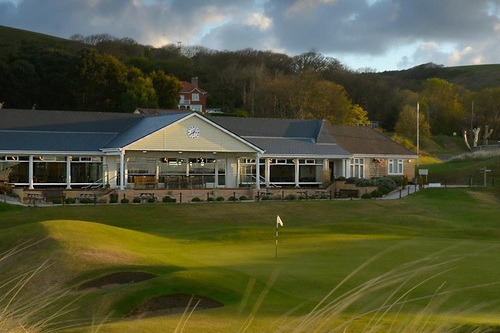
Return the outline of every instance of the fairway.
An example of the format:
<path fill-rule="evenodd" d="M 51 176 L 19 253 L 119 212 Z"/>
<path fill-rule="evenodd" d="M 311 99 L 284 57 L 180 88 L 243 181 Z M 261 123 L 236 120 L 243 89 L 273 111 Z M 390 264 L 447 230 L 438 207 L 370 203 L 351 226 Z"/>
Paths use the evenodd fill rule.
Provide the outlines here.
<path fill-rule="evenodd" d="M 0 252 L 31 245 L 0 262 L 0 281 L 7 281 L 43 265 L 16 297 L 16 303 L 65 290 L 65 294 L 50 307 L 32 315 L 45 318 L 59 308 L 72 309 L 53 320 L 57 327 L 67 327 L 67 332 L 88 332 L 99 328 L 99 332 L 205 332 L 318 331 L 358 332 L 369 327 L 382 332 L 392 327 L 394 331 L 421 331 L 429 324 L 444 329 L 463 325 L 463 331 L 472 331 L 475 327 L 500 329 L 500 285 L 500 191 L 491 189 L 428 189 L 401 200 L 387 201 L 382 200 L 236 203 L 108 205 L 35 208 L 0 205 Z M 224 306 L 183 314 L 158 311 L 140 318 L 122 319 L 153 297 L 178 294 L 195 295 L 219 302 Z M 152 278 L 136 283 L 117 284 L 84 292 L 76 291 L 82 283 L 119 272 L 149 272 Z M 280 228 L 278 258 L 275 258 L 276 214 L 285 222 Z"/>

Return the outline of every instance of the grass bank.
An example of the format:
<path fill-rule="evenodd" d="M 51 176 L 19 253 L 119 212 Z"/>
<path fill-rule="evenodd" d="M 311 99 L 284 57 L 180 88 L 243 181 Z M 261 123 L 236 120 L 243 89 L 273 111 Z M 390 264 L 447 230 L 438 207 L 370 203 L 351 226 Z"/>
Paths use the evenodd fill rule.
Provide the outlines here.
<path fill-rule="evenodd" d="M 434 322 L 440 325 L 499 325 L 498 316 L 500 294 L 499 277 L 500 196 L 496 189 L 429 189 L 403 200 L 393 201 L 370 200 L 350 201 L 181 204 L 175 205 L 120 205 L 37 208 L 13 208 L 0 204 L 0 251 L 6 251 L 24 242 L 45 239 L 1 263 L 0 280 L 15 276 L 47 259 L 51 264 L 34 278 L 23 291 L 23 298 L 47 290 L 69 290 L 61 303 L 76 299 L 71 308 L 75 310 L 59 319 L 61 325 L 82 326 L 68 331 L 85 331 L 103 321 L 99 332 L 134 332 L 173 331 L 181 324 L 186 332 L 243 331 L 258 332 L 301 327 L 303 332 L 324 326 L 328 331 L 345 324 L 349 331 L 359 331 L 368 326 L 384 331 L 392 325 L 409 325 L 413 327 Z M 122 318 L 153 296 L 177 293 L 201 295 L 224 303 L 223 307 L 193 313 L 188 320 L 181 313 L 131 320 Z M 115 272 L 125 271 L 148 272 L 156 275 L 154 279 L 85 293 L 78 292 L 77 287 L 84 282 Z M 275 258 L 275 215 L 280 215 L 286 225 L 280 229 L 279 256 Z M 319 304 L 313 315 L 306 316 Z"/>

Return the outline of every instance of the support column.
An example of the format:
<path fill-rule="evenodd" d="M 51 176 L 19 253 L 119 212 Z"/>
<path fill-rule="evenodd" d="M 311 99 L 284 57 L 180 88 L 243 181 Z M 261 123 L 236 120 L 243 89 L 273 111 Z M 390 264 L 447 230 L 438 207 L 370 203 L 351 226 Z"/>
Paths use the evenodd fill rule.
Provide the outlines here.
<path fill-rule="evenodd" d="M 295 187 L 300 187 L 299 184 L 299 173 L 300 169 L 299 164 L 299 160 L 297 157 L 295 160 Z"/>
<path fill-rule="evenodd" d="M 265 179 L 266 187 L 269 187 L 270 183 L 270 160 L 271 159 L 267 158 L 265 160 Z"/>
<path fill-rule="evenodd" d="M 323 159 L 322 175 L 320 177 L 320 181 L 324 182 L 324 179 L 329 179 L 330 182 L 333 180 L 329 178 L 331 173 L 329 171 L 329 160 L 327 159 Z M 328 178 L 326 178 L 327 176 L 325 175 L 328 175 Z"/>
<path fill-rule="evenodd" d="M 120 153 L 120 190 L 124 190 L 125 188 L 125 152 L 123 149 Z"/>
<path fill-rule="evenodd" d="M 28 178 L 29 184 L 29 189 L 34 189 L 33 181 L 34 175 L 34 174 L 33 155 L 30 155 L 29 158 L 29 180 Z"/>
<path fill-rule="evenodd" d="M 256 189 L 260 189 L 260 155 L 261 157 L 260 153 L 257 153 L 256 162 Z"/>
<path fill-rule="evenodd" d="M 71 164 L 72 156 L 67 156 L 66 159 L 66 189 L 71 189 Z"/>
<path fill-rule="evenodd" d="M 236 173 L 236 187 L 239 187 L 240 185 L 240 179 L 241 181 L 240 172 L 241 172 L 240 165 L 240 157 L 236 157 L 237 162 L 236 165 L 237 168 Z"/>
<path fill-rule="evenodd" d="M 102 181 L 103 187 L 104 189 L 109 182 L 108 179 L 109 179 L 107 162 L 107 158 L 108 157 L 104 156 L 102 158 Z"/>

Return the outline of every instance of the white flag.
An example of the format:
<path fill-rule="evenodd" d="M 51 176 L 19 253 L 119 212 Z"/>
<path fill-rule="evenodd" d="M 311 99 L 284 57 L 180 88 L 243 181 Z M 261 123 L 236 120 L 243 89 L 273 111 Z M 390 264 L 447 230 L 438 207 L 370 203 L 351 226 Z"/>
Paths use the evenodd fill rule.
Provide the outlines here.
<path fill-rule="evenodd" d="M 283 226 L 283 223 L 279 216 L 277 216 L 277 224 L 276 222 L 277 228 L 279 226 Z"/>

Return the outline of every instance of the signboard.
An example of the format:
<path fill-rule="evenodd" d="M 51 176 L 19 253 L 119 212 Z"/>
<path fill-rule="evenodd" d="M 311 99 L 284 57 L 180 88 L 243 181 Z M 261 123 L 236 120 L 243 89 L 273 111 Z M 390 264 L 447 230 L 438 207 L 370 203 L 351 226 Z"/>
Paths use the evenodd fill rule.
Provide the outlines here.
<path fill-rule="evenodd" d="M 427 177 L 428 173 L 428 169 L 419 169 L 419 175 L 422 175 L 420 176 L 426 175 Z"/>

